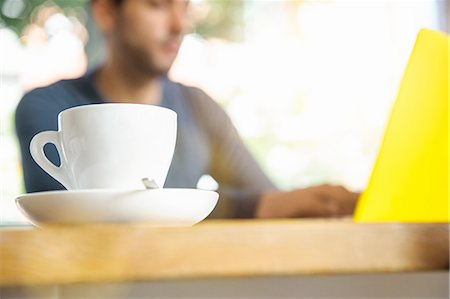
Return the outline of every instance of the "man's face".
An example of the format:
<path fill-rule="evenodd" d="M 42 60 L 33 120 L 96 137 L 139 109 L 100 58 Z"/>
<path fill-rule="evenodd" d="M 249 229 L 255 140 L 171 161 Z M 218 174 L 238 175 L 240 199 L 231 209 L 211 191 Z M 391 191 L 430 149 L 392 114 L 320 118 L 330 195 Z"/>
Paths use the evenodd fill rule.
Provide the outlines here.
<path fill-rule="evenodd" d="M 125 55 L 132 67 L 136 67 L 145 73 L 152 75 L 157 75 L 166 73 L 170 68 L 176 57 L 184 34 L 187 26 L 187 13 L 188 1 L 184 0 L 125 0 L 116 8 L 115 29 L 111 34 L 111 46 L 117 51 L 119 55 Z"/>

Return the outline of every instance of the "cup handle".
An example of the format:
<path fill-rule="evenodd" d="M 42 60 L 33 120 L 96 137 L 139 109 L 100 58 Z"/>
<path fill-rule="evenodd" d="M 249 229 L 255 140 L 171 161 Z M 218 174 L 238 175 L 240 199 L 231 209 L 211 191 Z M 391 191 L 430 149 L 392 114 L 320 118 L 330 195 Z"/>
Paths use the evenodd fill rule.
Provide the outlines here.
<path fill-rule="evenodd" d="M 54 131 L 44 131 L 35 135 L 32 139 L 30 143 L 30 151 L 31 155 L 35 161 L 41 168 L 58 181 L 67 189 L 72 189 L 71 181 L 68 175 L 66 162 L 65 161 L 65 157 L 61 149 L 60 138 L 60 132 Z M 55 145 L 60 158 L 61 164 L 59 167 L 52 163 L 46 156 L 44 152 L 44 146 L 49 143 L 51 143 Z"/>

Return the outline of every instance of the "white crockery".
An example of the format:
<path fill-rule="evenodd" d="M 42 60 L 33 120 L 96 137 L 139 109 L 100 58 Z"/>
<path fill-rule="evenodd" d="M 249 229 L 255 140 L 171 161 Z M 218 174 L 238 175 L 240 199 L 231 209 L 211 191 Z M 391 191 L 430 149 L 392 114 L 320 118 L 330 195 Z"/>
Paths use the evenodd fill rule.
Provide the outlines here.
<path fill-rule="evenodd" d="M 146 225 L 165 226 L 191 226 L 203 220 L 212 212 L 218 201 L 218 193 L 211 191 L 192 189 L 151 189 L 147 190 L 86 190 L 41 192 L 22 195 L 16 198 L 16 203 L 19 209 L 28 219 L 32 223 L 37 226 L 54 223 L 65 224 L 145 222 Z"/>
<path fill-rule="evenodd" d="M 97 104 L 74 107 L 63 111 L 58 115 L 58 131 L 47 131 L 36 134 L 30 144 L 30 152 L 37 164 L 69 190 L 88 189 L 144 189 L 141 178 L 149 178 L 154 180 L 158 186 L 163 186 L 170 166 L 175 147 L 177 124 L 176 113 L 172 110 L 156 106 L 135 104 Z M 46 143 L 54 143 L 61 159 L 61 164 L 58 168 L 45 157 L 43 149 Z"/>

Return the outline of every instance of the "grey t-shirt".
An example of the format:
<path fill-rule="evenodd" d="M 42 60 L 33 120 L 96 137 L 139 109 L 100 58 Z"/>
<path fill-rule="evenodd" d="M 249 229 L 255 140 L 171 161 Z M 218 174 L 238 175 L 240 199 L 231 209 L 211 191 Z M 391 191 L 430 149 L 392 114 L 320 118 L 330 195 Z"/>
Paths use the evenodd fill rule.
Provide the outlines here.
<path fill-rule="evenodd" d="M 178 131 L 175 152 L 164 188 L 195 188 L 200 177 L 205 174 L 211 175 L 219 184 L 219 204 L 210 217 L 227 218 L 252 218 L 260 193 L 276 188 L 263 172 L 245 146 L 224 110 L 200 89 L 183 85 L 162 77 L 163 89 L 162 99 L 159 105 L 174 110 L 178 116 Z M 16 110 L 16 130 L 21 150 L 25 185 L 27 192 L 33 192 L 64 189 L 64 187 L 45 172 L 34 162 L 29 151 L 29 144 L 33 136 L 41 131 L 58 129 L 57 117 L 60 112 L 71 107 L 109 102 L 98 91 L 94 82 L 94 73 L 90 73 L 82 77 L 70 80 L 63 80 L 46 87 L 33 90 L 23 97 Z M 53 163 L 59 164 L 59 158 L 55 148 L 47 145 L 44 152 Z"/>

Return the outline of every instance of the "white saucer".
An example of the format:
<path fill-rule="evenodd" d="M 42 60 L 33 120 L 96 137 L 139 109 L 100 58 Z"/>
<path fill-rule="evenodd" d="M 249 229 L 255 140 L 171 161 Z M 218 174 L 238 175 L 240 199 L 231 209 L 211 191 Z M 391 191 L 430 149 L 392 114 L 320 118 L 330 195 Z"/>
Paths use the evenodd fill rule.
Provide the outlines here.
<path fill-rule="evenodd" d="M 39 226 L 50 223 L 71 224 L 115 222 L 144 222 L 164 226 L 191 226 L 203 220 L 212 212 L 218 201 L 218 196 L 217 192 L 192 189 L 164 189 L 142 190 L 106 190 L 99 190 L 54 191 L 33 193 L 18 196 L 15 201 L 19 209 L 34 225 Z"/>

